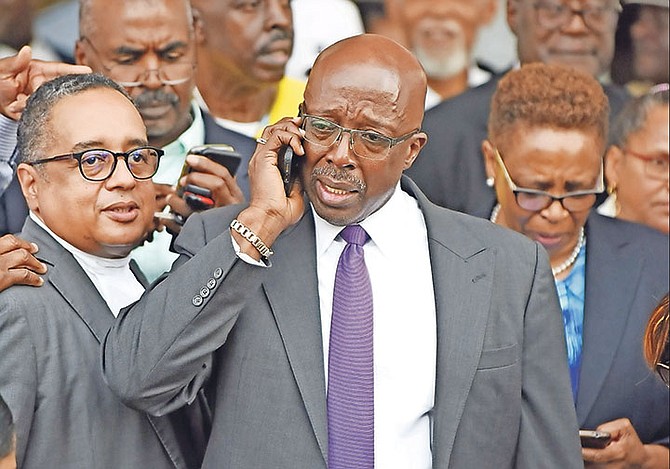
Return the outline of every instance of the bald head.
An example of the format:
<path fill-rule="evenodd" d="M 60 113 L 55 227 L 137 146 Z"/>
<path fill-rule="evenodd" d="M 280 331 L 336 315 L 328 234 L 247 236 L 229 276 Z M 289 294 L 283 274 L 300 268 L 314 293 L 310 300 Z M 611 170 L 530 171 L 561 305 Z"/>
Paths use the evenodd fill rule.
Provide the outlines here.
<path fill-rule="evenodd" d="M 310 74 L 305 92 L 305 102 L 319 101 L 324 93 L 335 93 L 341 95 L 341 99 L 357 103 L 366 103 L 375 107 L 385 108 L 404 123 L 403 127 L 412 127 L 407 130 L 421 128 L 426 90 L 426 76 L 420 64 L 411 52 L 396 42 L 384 36 L 369 34 L 364 34 L 339 41 L 326 49 L 318 56 Z"/>

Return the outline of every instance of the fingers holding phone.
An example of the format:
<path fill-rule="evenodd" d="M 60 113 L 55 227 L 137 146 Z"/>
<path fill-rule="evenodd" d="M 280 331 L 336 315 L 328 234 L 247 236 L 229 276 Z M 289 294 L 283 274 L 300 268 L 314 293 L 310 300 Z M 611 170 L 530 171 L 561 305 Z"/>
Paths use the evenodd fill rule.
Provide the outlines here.
<path fill-rule="evenodd" d="M 601 424 L 594 432 L 587 432 L 586 441 L 594 443 L 594 433 L 599 435 L 595 438 L 601 445 L 607 440 L 606 445 L 601 448 L 590 448 L 584 446 L 585 437 L 582 437 L 582 455 L 587 467 L 595 465 L 599 467 L 643 467 L 649 456 L 646 446 L 657 446 L 655 445 L 644 445 L 639 438 L 632 424 L 629 419 L 623 418 Z M 664 458 L 667 462 L 667 448 Z M 580 430 L 580 438 L 582 433 Z"/>

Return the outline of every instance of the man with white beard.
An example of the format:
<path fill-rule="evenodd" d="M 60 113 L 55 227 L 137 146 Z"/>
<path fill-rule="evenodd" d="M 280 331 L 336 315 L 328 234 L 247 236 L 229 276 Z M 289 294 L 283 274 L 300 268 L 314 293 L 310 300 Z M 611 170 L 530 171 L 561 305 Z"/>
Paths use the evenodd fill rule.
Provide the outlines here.
<path fill-rule="evenodd" d="M 490 22 L 495 16 L 497 5 L 496 0 L 405 0 L 399 10 L 401 27 L 406 45 L 417 57 L 427 74 L 429 87 L 426 99 L 426 109 L 431 108 L 443 100 L 461 93 L 470 87 L 477 86 L 489 80 L 491 73 L 481 68 L 474 63 L 472 55 L 479 29 Z"/>

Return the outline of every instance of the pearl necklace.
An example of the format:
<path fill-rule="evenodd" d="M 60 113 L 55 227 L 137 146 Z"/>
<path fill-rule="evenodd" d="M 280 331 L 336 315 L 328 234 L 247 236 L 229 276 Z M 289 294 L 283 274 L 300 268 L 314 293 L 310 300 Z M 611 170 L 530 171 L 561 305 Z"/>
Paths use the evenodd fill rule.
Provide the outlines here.
<path fill-rule="evenodd" d="M 552 273 L 554 277 L 560 274 L 566 270 L 574 264 L 581 250 L 585 243 L 585 234 L 583 226 L 580 230 L 579 238 L 575 247 L 568 258 L 562 263 L 556 267 L 552 269 Z M 496 223 L 501 208 L 500 204 L 496 204 L 494 208 L 490 217 L 490 222 Z"/>

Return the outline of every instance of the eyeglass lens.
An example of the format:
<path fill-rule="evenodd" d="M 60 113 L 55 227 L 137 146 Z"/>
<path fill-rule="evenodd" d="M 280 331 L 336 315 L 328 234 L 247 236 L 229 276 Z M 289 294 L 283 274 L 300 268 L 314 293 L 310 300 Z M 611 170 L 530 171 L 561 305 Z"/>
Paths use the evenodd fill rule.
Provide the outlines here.
<path fill-rule="evenodd" d="M 382 159 L 387 155 L 392 143 L 390 138 L 376 132 L 347 129 L 325 119 L 311 116 L 303 116 L 303 126 L 305 133 L 305 139 L 310 143 L 324 147 L 328 147 L 337 142 L 344 131 L 350 133 L 351 139 L 350 144 L 355 154 L 360 157 L 370 159 Z"/>
<path fill-rule="evenodd" d="M 607 4 L 587 4 L 582 8 L 578 9 L 574 9 L 564 3 L 558 2 L 544 1 L 535 4 L 538 23 L 548 29 L 557 29 L 567 24 L 571 21 L 574 14 L 579 14 L 588 28 L 598 32 L 602 32 L 608 29 L 616 20 L 618 16 L 618 11 L 613 5 Z"/>
<path fill-rule="evenodd" d="M 516 200 L 518 205 L 525 210 L 534 211 L 544 210 L 552 204 L 554 200 L 559 200 L 566 211 L 579 211 L 589 209 L 595 202 L 596 198 L 596 194 L 586 194 L 566 197 L 558 199 L 555 199 L 548 195 L 520 192 L 515 192 Z"/>
<path fill-rule="evenodd" d="M 148 79 L 152 73 L 156 73 L 161 83 L 168 86 L 181 84 L 189 80 L 193 71 L 193 65 L 190 63 L 171 63 L 162 65 L 157 69 L 148 70 L 139 64 L 127 65 L 116 65 L 110 68 L 110 75 L 114 77 L 117 82 L 123 86 L 129 87 L 142 85 Z"/>
<path fill-rule="evenodd" d="M 160 155 L 155 149 L 146 147 L 147 148 L 139 148 L 127 153 L 119 153 L 115 154 L 106 150 L 90 150 L 82 153 L 79 161 L 79 165 L 82 175 L 87 179 L 94 181 L 101 181 L 106 179 L 114 172 L 117 162 L 117 157 L 123 157 L 128 169 L 135 179 L 150 179 L 155 173 L 158 167 L 159 159 Z"/>

